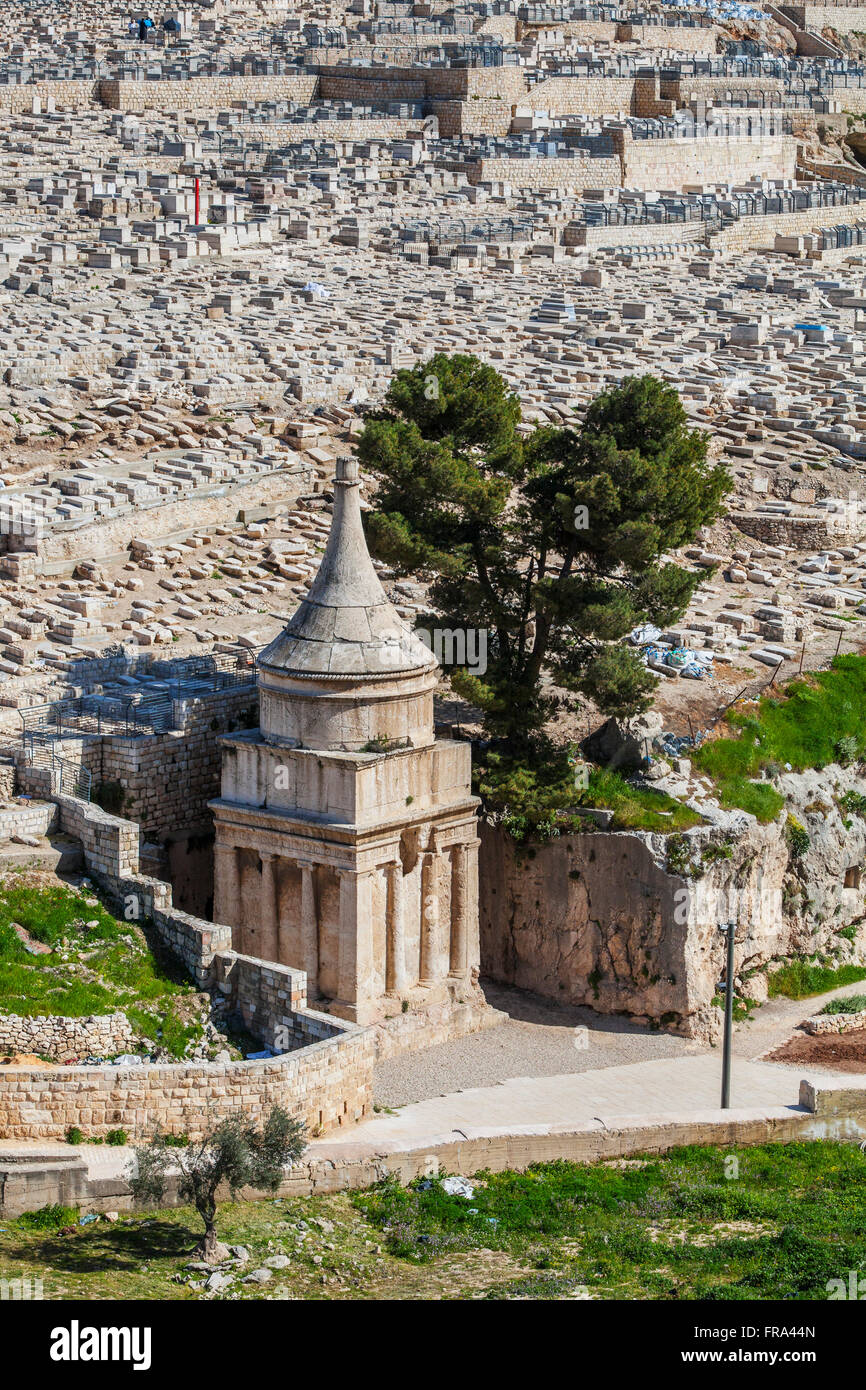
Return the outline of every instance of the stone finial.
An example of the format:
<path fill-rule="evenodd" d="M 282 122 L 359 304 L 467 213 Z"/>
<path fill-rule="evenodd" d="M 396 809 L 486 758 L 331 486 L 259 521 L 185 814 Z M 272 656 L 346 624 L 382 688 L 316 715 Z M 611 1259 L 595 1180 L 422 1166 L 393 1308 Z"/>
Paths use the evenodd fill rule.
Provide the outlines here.
<path fill-rule="evenodd" d="M 358 460 L 350 456 L 341 456 L 336 459 L 335 483 L 358 483 L 360 478 Z"/>

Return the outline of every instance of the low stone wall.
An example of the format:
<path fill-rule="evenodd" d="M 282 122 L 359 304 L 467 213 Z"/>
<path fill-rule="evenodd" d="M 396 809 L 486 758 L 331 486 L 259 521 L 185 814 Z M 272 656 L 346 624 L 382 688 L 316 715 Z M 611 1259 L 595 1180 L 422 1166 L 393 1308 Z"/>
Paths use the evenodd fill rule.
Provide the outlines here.
<path fill-rule="evenodd" d="M 229 1009 L 236 1012 L 250 1032 L 273 1050 L 282 1052 L 306 1047 L 344 1033 L 344 1024 L 332 1016 L 306 1008 L 307 973 L 289 967 L 229 951 L 219 953 L 215 963 L 217 987 L 225 996 Z"/>
<path fill-rule="evenodd" d="M 321 1133 L 362 1119 L 371 1111 L 375 1040 L 371 1032 L 344 1024 L 339 1035 L 296 1052 L 261 1061 L 183 1063 L 121 1067 L 3 1068 L 0 1074 L 0 1138 L 12 1140 L 63 1140 L 69 1127 L 78 1125 L 87 1137 L 104 1137 L 111 1130 L 122 1126 L 133 1140 L 147 1138 L 157 1125 L 170 1134 L 200 1138 L 210 1124 L 241 1110 L 252 1123 L 262 1123 L 273 1105 L 279 1105 L 305 1122 L 310 1133 Z"/>
<path fill-rule="evenodd" d="M 125 1013 L 119 1012 L 112 1015 L 77 1017 L 38 1016 L 26 1017 L 0 1014 L 0 1051 L 42 1055 L 61 1062 L 75 1061 L 84 1056 L 114 1056 L 131 1051 L 134 1044 L 134 1033 Z"/>
<path fill-rule="evenodd" d="M 744 534 L 765 544 L 780 545 L 807 552 L 830 549 L 847 540 L 853 539 L 846 526 L 844 514 L 834 514 L 832 522 L 826 517 L 795 517 L 780 515 L 730 512 L 730 519 L 735 527 Z M 853 248 L 845 248 L 850 254 Z"/>
<path fill-rule="evenodd" d="M 0 841 L 5 841 L 13 835 L 32 837 L 46 836 L 56 828 L 59 819 L 57 809 L 53 804 L 44 802 L 35 805 L 23 801 L 16 804 L 14 808 L 0 811 Z"/>
<path fill-rule="evenodd" d="M 134 823 L 109 814 L 93 803 L 63 795 L 52 795 L 59 809 L 60 830 L 80 841 L 88 869 L 101 878 L 114 878 L 125 879 L 138 872 L 139 862 L 139 828 Z"/>
<path fill-rule="evenodd" d="M 853 1013 L 820 1014 L 807 1019 L 802 1026 L 805 1032 L 813 1035 L 840 1034 L 860 1030 L 866 1028 L 866 1009 Z"/>
<path fill-rule="evenodd" d="M 600 227 L 588 227 L 582 224 L 574 224 L 564 230 L 563 239 L 565 245 L 586 247 L 592 249 L 622 246 L 648 247 L 666 245 L 683 245 L 707 242 L 707 229 L 704 223 L 698 221 L 685 223 L 664 223 L 644 225 L 627 225 Z"/>

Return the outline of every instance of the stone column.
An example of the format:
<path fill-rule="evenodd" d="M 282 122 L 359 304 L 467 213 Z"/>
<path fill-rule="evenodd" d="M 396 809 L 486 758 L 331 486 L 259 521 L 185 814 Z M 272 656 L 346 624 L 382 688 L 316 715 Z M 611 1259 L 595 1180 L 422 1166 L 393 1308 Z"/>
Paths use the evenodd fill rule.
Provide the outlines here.
<path fill-rule="evenodd" d="M 308 861 L 298 861 L 301 872 L 301 933 L 302 967 L 307 975 L 307 999 L 318 996 L 319 943 L 318 938 L 318 921 L 314 877 L 314 865 Z"/>
<path fill-rule="evenodd" d="M 258 936 L 258 948 L 262 959 L 274 962 L 278 961 L 278 915 L 276 872 L 276 855 L 272 852 L 260 851 L 261 873 L 260 924 Z"/>
<path fill-rule="evenodd" d="M 404 893 L 402 864 L 399 859 L 385 866 L 387 882 L 386 935 L 386 992 L 399 997 L 407 990 L 409 983 L 406 962 L 404 918 Z"/>
<path fill-rule="evenodd" d="M 231 926 L 239 931 L 242 926 L 240 880 L 238 852 L 235 846 L 217 839 L 214 848 L 214 919 L 215 923 Z"/>
<path fill-rule="evenodd" d="M 371 1022 L 377 1011 L 373 993 L 373 966 L 371 892 L 371 875 L 369 871 L 350 869 L 338 869 L 340 892 L 338 986 L 339 998 L 331 1001 L 331 1011 L 337 1015 L 359 1023 Z"/>
<path fill-rule="evenodd" d="M 465 913 L 466 933 L 466 968 L 468 973 L 480 971 L 481 959 L 480 946 L 478 853 L 481 842 L 477 837 L 466 842 L 466 909 Z"/>
<path fill-rule="evenodd" d="M 440 977 L 438 955 L 439 957 L 439 859 L 437 853 L 428 851 L 424 853 L 422 858 L 420 984 L 430 984 Z"/>
<path fill-rule="evenodd" d="M 453 976 L 465 976 L 467 969 L 468 923 L 467 919 L 468 897 L 468 856 L 466 843 L 459 843 L 454 845 L 451 851 L 451 921 L 449 967 L 449 973 Z"/>

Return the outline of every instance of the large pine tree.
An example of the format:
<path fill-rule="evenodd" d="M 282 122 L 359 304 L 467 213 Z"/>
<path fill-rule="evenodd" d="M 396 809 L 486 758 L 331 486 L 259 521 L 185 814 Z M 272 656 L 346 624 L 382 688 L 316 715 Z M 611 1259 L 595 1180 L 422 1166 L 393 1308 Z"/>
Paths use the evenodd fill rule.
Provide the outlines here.
<path fill-rule="evenodd" d="M 439 355 L 411 369 L 399 371 L 391 382 L 383 409 L 368 416 L 358 447 L 361 461 L 379 480 L 374 509 L 366 517 L 372 553 L 404 574 L 416 573 L 430 579 L 434 623 L 447 628 L 488 630 L 488 666 L 484 676 L 452 671 L 452 685 L 483 711 L 487 730 L 519 747 L 531 744 L 554 709 L 541 677 L 549 672 L 570 706 L 586 695 L 605 713 L 626 716 L 647 708 L 656 680 L 622 638 L 641 621 L 669 624 L 681 616 L 705 572 L 662 561 L 666 553 L 694 539 L 699 529 L 719 515 L 730 480 L 724 467 L 707 462 L 708 435 L 690 427 L 677 391 L 651 376 L 630 379 L 595 398 L 575 428 L 537 428 L 525 437 L 520 430 L 520 404 L 498 372 L 472 355 Z"/>

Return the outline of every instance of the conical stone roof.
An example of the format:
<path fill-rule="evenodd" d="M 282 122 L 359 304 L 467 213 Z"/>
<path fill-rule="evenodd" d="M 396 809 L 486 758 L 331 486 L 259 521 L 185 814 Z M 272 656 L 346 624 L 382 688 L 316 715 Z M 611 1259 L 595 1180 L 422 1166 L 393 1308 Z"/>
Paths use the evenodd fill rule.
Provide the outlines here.
<path fill-rule="evenodd" d="M 379 679 L 432 670 L 437 664 L 432 652 L 404 623 L 385 594 L 368 553 L 361 517 L 357 460 L 344 458 L 337 460 L 333 517 L 326 549 L 311 588 L 286 628 L 258 657 L 258 667 L 297 678 L 314 680 Z"/>

